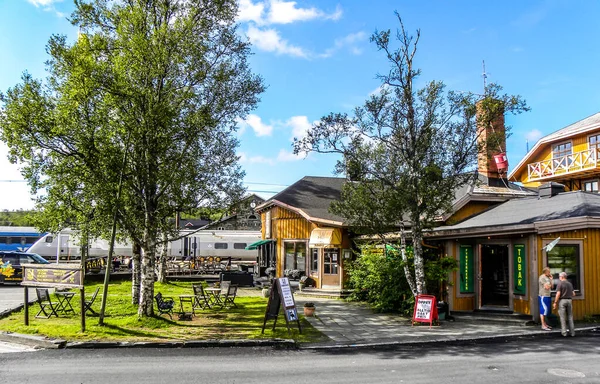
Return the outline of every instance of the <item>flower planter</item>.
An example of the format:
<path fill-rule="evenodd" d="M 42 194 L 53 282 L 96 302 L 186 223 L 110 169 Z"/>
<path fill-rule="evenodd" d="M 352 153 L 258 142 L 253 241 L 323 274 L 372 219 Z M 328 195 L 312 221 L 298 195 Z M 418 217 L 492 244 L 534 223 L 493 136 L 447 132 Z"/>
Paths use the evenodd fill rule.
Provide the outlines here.
<path fill-rule="evenodd" d="M 310 317 L 314 316 L 315 308 L 314 306 L 310 307 L 303 307 L 304 313 L 304 315 Z"/>

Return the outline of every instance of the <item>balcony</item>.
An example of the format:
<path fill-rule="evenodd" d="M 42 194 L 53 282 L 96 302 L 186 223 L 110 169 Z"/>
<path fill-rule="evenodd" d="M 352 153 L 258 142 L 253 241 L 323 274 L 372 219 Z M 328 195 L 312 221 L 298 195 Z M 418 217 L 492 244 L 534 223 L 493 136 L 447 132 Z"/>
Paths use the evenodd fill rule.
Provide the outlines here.
<path fill-rule="evenodd" d="M 573 178 L 580 178 L 600 174 L 600 170 L 597 169 L 599 156 L 597 149 L 589 149 L 587 150 L 539 162 L 528 164 L 528 178 L 529 182 L 544 181 L 555 181 L 560 179 Z"/>

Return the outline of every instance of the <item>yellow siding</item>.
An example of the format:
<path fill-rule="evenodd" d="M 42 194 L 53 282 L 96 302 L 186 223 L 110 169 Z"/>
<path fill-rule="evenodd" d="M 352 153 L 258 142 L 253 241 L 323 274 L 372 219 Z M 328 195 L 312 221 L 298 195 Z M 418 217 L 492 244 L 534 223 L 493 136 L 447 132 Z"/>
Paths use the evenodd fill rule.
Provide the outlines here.
<path fill-rule="evenodd" d="M 530 303 L 528 299 L 527 299 L 523 296 L 519 296 L 514 298 L 513 303 L 513 311 L 517 313 L 529 315 L 531 315 L 530 308 Z"/>
<path fill-rule="evenodd" d="M 573 299 L 573 310 L 575 319 L 582 319 L 585 315 L 600 314 L 600 233 L 600 229 L 584 229 L 575 231 L 559 232 L 543 235 L 545 239 L 561 237 L 561 240 L 574 239 L 580 240 L 583 239 L 583 265 L 580 266 L 583 273 L 583 287 L 584 300 Z M 538 267 L 538 276 L 543 268 L 544 251 L 540 251 Z M 542 250 L 543 244 L 542 236 L 538 236 L 538 249 Z"/>
<path fill-rule="evenodd" d="M 463 220 L 476 214 L 481 212 L 489 207 L 493 203 L 487 202 L 470 202 L 456 212 L 446 221 L 445 225 L 453 225 Z"/>

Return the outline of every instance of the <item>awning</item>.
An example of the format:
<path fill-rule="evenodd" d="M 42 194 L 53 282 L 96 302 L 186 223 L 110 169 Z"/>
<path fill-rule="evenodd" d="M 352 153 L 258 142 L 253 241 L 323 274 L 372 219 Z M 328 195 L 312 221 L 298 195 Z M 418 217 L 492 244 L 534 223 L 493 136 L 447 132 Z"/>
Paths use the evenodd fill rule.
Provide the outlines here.
<path fill-rule="evenodd" d="M 254 250 L 258 248 L 259 246 L 272 242 L 276 241 L 275 240 L 269 239 L 264 239 L 266 240 L 261 240 L 251 244 L 245 247 L 246 250 Z"/>
<path fill-rule="evenodd" d="M 342 238 L 340 229 L 336 228 L 315 228 L 311 233 L 309 244 L 310 249 L 311 248 L 340 247 Z"/>

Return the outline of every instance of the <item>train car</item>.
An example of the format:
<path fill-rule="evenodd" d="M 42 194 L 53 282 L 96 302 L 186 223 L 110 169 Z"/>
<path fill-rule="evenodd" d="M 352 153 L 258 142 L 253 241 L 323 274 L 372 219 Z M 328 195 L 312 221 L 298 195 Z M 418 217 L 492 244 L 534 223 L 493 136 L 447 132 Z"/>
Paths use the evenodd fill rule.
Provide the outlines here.
<path fill-rule="evenodd" d="M 25 251 L 41 238 L 45 234 L 33 227 L 4 226 L 0 226 L 0 251 Z"/>
<path fill-rule="evenodd" d="M 58 256 L 61 262 L 77 261 L 81 260 L 81 244 L 79 231 L 66 229 L 57 234 L 45 234 L 26 251 L 37 254 L 50 261 L 56 261 Z M 88 250 L 88 257 L 93 258 L 107 256 L 108 254 L 110 242 L 103 239 L 95 239 L 90 242 Z M 114 248 L 114 255 L 117 257 L 132 257 L 132 246 L 128 243 L 124 243 L 116 242 Z"/>
<path fill-rule="evenodd" d="M 261 231 L 231 230 L 201 230 L 199 231 L 183 231 L 182 234 L 186 237 L 170 242 L 170 256 L 176 258 L 194 258 L 198 257 L 209 258 L 231 259 L 233 263 L 256 263 L 258 254 L 256 250 L 245 250 L 246 246 L 261 240 Z"/>
<path fill-rule="evenodd" d="M 257 250 L 246 250 L 245 247 L 261 239 L 261 231 L 204 230 L 201 231 L 185 231 L 181 233 L 184 237 L 170 242 L 168 252 L 170 258 L 181 260 L 198 257 L 226 259 L 230 258 L 235 263 L 255 263 L 257 258 Z M 26 251 L 38 254 L 51 262 L 56 260 L 58 254 L 60 261 L 77 261 L 81 259 L 81 252 L 78 231 L 72 230 L 65 230 L 57 234 L 45 234 Z M 108 256 L 109 241 L 102 239 L 96 239 L 89 244 L 89 258 Z M 114 250 L 114 257 L 132 257 L 132 244 L 116 242 Z"/>

